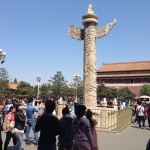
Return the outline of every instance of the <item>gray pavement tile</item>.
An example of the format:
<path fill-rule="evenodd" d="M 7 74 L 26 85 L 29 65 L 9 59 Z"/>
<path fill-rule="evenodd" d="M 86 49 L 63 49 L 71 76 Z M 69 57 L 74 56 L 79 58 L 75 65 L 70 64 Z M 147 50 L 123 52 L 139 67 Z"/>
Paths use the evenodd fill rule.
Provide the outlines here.
<path fill-rule="evenodd" d="M 144 129 L 137 129 L 138 125 L 130 124 L 132 125 L 130 125 L 118 134 L 116 133 L 98 132 L 97 131 L 98 140 L 99 150 L 145 150 L 146 148 L 146 144 L 148 140 L 150 137 L 150 128 L 146 126 L 146 128 Z M 23 147 L 24 149 L 25 150 L 37 150 L 37 146 L 36 148 L 34 144 L 29 145 L 31 146 L 26 146 L 25 143 L 25 141 L 23 141 L 22 149 Z M 12 150 L 13 146 L 12 141 L 12 139 L 9 145 L 9 149 L 7 150 Z M 3 144 L 6 136 L 5 133 L 2 133 L 2 134 Z M 31 130 L 31 141 L 34 140 L 33 136 L 33 132 Z M 25 140 L 25 134 L 24 136 L 24 140 Z"/>

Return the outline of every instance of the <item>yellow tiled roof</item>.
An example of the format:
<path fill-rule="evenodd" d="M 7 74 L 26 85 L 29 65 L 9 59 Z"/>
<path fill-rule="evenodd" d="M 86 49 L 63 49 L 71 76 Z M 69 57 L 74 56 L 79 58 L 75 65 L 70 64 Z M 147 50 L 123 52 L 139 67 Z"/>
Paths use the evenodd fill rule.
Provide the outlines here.
<path fill-rule="evenodd" d="M 16 90 L 18 85 L 19 85 L 19 83 L 9 82 L 8 81 L 8 85 L 10 89 L 12 89 Z"/>
<path fill-rule="evenodd" d="M 96 71 L 99 72 L 108 72 L 123 71 L 134 71 L 138 70 L 136 71 L 145 70 L 150 70 L 150 61 L 143 61 L 141 62 L 131 62 L 119 63 L 115 63 L 103 64 L 101 68 L 98 70 Z"/>

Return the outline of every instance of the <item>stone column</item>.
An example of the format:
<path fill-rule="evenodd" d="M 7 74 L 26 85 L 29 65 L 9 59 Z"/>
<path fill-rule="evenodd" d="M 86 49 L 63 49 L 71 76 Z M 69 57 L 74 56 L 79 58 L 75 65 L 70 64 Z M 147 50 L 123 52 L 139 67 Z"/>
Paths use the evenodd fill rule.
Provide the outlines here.
<path fill-rule="evenodd" d="M 85 104 L 87 108 L 92 108 L 97 106 L 97 91 L 96 74 L 96 37 L 96 27 L 98 23 L 98 18 L 94 13 L 94 11 L 90 11 L 88 10 L 87 14 L 83 15 L 82 19 L 83 19 L 82 23 L 84 27 L 84 104 Z"/>
<path fill-rule="evenodd" d="M 82 29 L 73 25 L 70 26 L 69 31 L 69 35 L 73 38 L 80 40 L 84 40 L 84 78 L 83 76 L 84 84 L 84 104 L 85 104 L 87 108 L 95 108 L 97 105 L 97 92 L 96 73 L 96 38 L 100 38 L 108 34 L 116 22 L 116 19 L 114 19 L 114 21 L 101 28 L 96 28 L 96 27 L 98 23 L 98 18 L 96 14 L 94 14 L 93 6 L 90 4 L 88 8 L 88 12 L 84 15 L 82 17 L 83 20 L 82 23 L 84 27 L 84 29 Z"/>

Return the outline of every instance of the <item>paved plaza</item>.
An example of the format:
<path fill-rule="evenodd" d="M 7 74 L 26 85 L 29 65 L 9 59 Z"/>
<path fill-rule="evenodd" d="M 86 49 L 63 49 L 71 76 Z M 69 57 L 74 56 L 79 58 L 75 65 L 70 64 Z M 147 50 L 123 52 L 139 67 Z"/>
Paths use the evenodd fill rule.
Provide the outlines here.
<path fill-rule="evenodd" d="M 97 131 L 98 137 L 99 150 L 145 150 L 146 144 L 148 140 L 150 137 L 150 128 L 146 127 L 146 129 L 139 129 L 138 130 L 137 125 L 134 125 L 132 124 L 118 134 L 114 133 L 98 132 Z M 37 150 L 37 149 L 33 144 L 30 146 L 26 146 L 24 141 L 23 146 L 24 150 Z M 12 139 L 8 150 L 12 150 L 13 146 L 12 141 Z M 5 138 L 5 133 L 2 134 L 3 142 Z M 31 130 L 31 140 L 33 140 L 33 134 Z M 24 134 L 24 138 L 25 140 L 25 136 Z"/>

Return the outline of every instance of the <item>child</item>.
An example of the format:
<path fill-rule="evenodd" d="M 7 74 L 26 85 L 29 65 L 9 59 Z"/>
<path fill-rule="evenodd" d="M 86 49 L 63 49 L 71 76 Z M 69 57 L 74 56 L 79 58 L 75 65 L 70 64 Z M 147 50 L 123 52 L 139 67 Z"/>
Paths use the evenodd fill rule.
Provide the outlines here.
<path fill-rule="evenodd" d="M 72 150 L 73 142 L 73 137 L 72 124 L 72 120 L 73 120 L 70 115 L 69 109 L 66 105 L 65 109 L 64 107 L 62 111 L 63 116 L 60 120 L 61 127 L 60 134 L 58 138 L 59 142 L 58 150 L 66 150 L 64 149 L 68 150 Z"/>
<path fill-rule="evenodd" d="M 98 150 L 97 137 L 97 135 L 95 127 L 97 123 L 97 121 L 93 118 L 92 113 L 92 112 L 89 108 L 86 112 L 86 118 L 89 120 L 91 128 L 92 135 L 93 139 L 94 145 L 95 150 Z"/>

